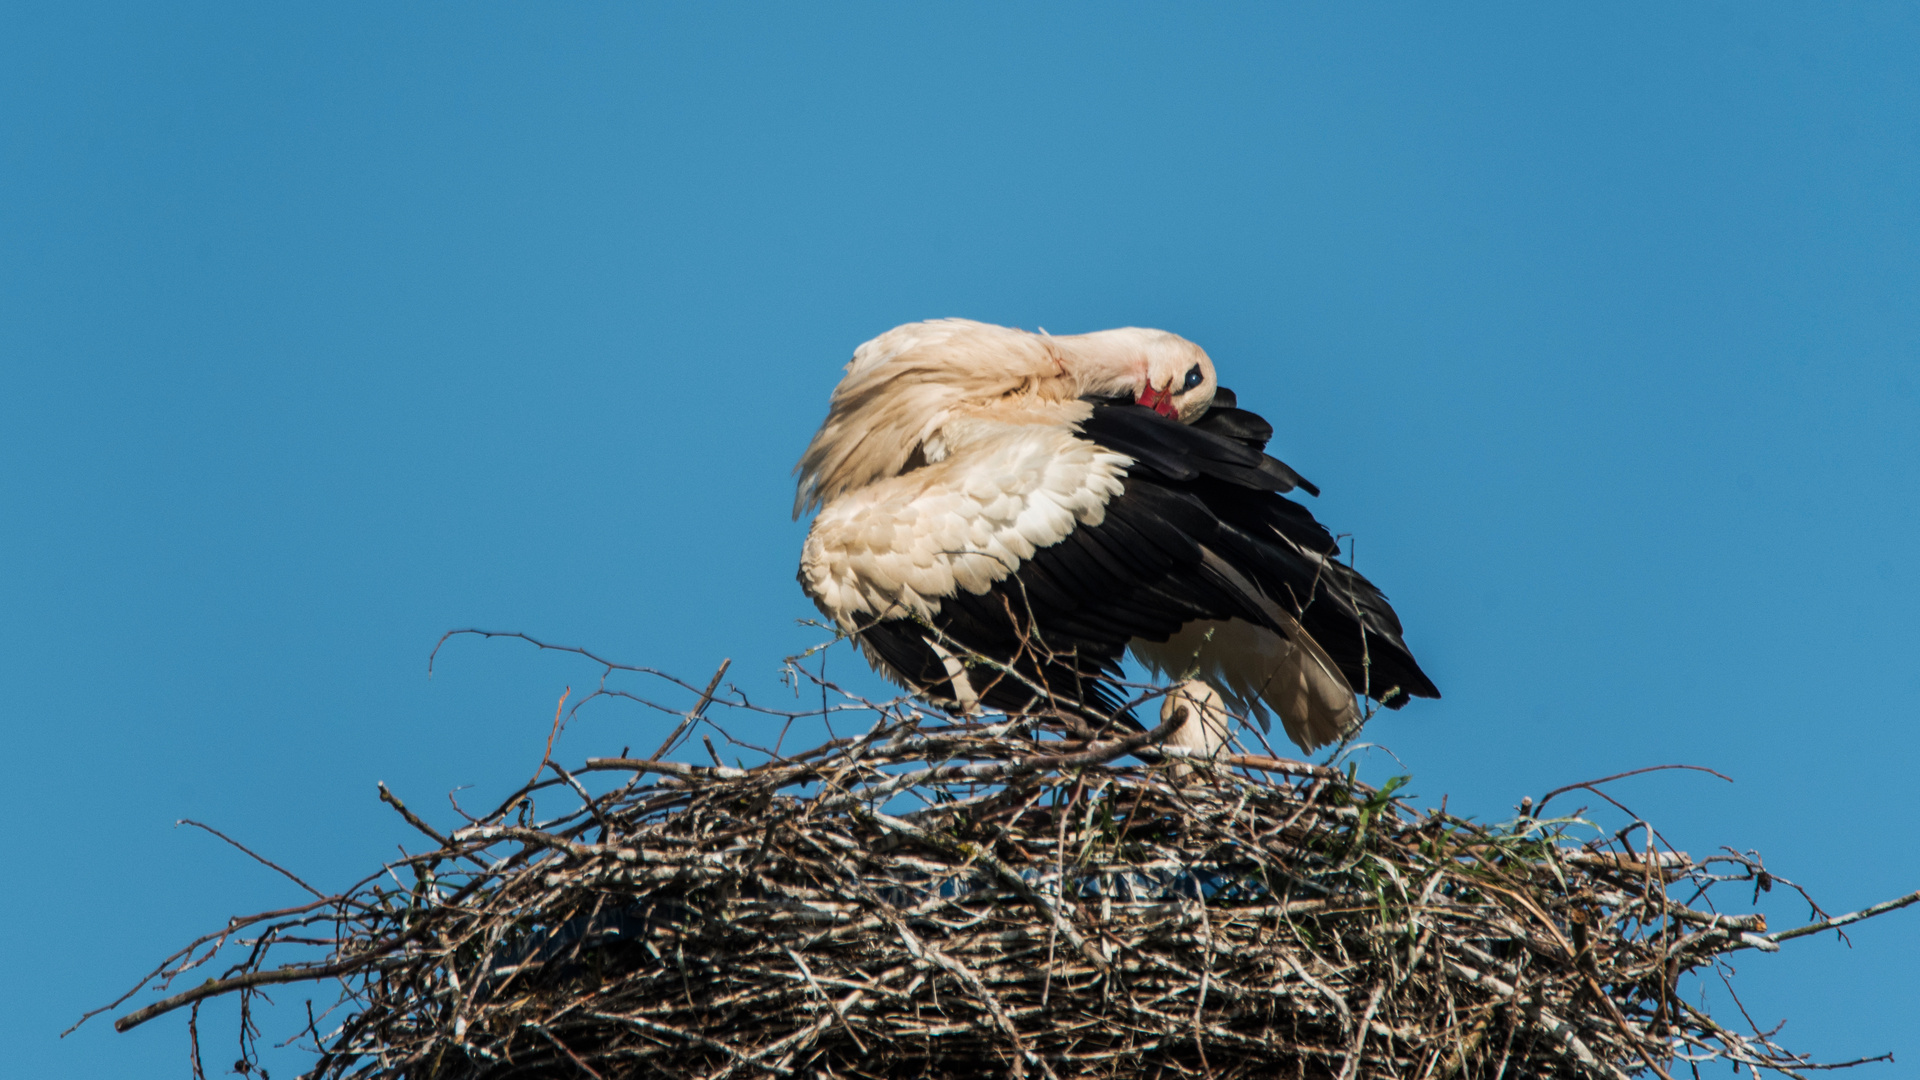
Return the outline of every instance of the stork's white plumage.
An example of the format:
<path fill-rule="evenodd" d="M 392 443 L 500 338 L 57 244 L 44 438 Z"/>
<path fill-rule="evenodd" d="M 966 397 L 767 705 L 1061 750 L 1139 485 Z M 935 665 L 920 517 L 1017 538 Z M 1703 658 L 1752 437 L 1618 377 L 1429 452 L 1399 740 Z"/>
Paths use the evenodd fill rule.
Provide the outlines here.
<path fill-rule="evenodd" d="M 1110 714 L 1119 704 L 1106 683 L 1126 651 L 1168 676 L 1196 669 L 1241 713 L 1278 712 L 1292 741 L 1308 749 L 1336 740 L 1357 722 L 1356 690 L 1396 708 L 1411 696 L 1439 696 L 1402 643 L 1400 623 L 1377 588 L 1334 559 L 1338 546 L 1305 509 L 1281 493 L 1317 489 L 1263 451 L 1273 429 L 1217 386 L 1212 362 L 1197 345 L 1163 331 L 1131 328 L 1055 337 L 951 318 L 899 327 L 859 347 L 832 399 L 829 414 L 800 461 L 795 515 L 817 508 L 798 576 L 815 604 L 858 642 L 875 667 L 916 691 L 956 708 L 1026 708 L 1042 695 L 1083 713 Z"/>

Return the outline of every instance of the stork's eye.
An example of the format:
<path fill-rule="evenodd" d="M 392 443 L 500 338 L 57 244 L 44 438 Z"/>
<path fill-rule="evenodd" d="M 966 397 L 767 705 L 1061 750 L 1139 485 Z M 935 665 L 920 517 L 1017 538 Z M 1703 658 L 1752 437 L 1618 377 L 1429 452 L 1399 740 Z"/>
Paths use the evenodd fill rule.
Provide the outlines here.
<path fill-rule="evenodd" d="M 1186 374 L 1182 388 L 1183 392 L 1192 390 L 1202 384 L 1204 377 L 1200 366 L 1196 363 Z"/>

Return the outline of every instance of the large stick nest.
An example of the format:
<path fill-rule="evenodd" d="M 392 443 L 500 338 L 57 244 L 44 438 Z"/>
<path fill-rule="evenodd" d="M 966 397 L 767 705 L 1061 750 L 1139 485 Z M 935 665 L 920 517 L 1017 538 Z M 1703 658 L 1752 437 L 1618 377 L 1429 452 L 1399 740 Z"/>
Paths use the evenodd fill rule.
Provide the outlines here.
<path fill-rule="evenodd" d="M 1682 979 L 1726 954 L 1829 928 L 1901 903 L 1768 936 L 1762 916 L 1717 913 L 1708 901 L 1716 885 L 1775 883 L 1754 858 L 1730 853 L 1697 861 L 1662 847 L 1642 822 L 1581 844 L 1573 821 L 1529 814 L 1495 827 L 1412 806 L 1341 771 L 1264 754 L 1227 753 L 1204 763 L 1159 746 L 1167 731 L 1070 734 L 1050 716 L 959 723 L 911 705 L 839 701 L 824 706 L 844 723 L 851 705 L 872 709 L 868 730 L 748 768 L 706 765 L 626 758 L 589 759 L 571 772 L 551 763 L 496 811 L 444 836 L 382 788 L 381 793 L 431 844 L 341 894 L 234 922 L 176 954 L 154 974 L 156 989 L 232 947 L 244 954 L 223 976 L 122 1017 L 120 1028 L 224 994 L 239 998 L 245 1042 L 252 999 L 276 983 L 335 980 L 343 992 L 335 1012 L 306 1020 L 319 1078 L 1088 1076 L 1485 1077 L 1611 1078 L 1715 1059 L 1790 1072 L 1806 1063 L 1757 1032 L 1727 1029 L 1678 994 Z M 712 686 L 681 726 L 702 723 Z"/>

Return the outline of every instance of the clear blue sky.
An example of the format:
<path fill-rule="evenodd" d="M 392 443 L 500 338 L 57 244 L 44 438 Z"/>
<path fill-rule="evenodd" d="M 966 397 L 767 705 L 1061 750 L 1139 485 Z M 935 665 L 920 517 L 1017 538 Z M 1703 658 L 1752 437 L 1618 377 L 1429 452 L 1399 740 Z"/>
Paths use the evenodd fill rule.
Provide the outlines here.
<path fill-rule="evenodd" d="M 1388 589 L 1445 701 L 1416 704 L 1370 730 L 1408 765 L 1422 798 L 1491 817 L 1555 784 L 1667 761 L 1716 766 L 1736 784 L 1673 773 L 1623 782 L 1618 793 L 1694 851 L 1752 846 L 1838 911 L 1920 887 L 1913 783 L 1920 602 L 1920 21 L 1910 5 L 985 6 L 749 7 L 274 5 L 0 5 L 0 757 L 11 775 L 9 870 L 0 898 L 0 1035 L 12 1076 L 186 1076 L 183 1023 L 54 1035 L 180 942 L 236 913 L 291 902 L 294 888 L 174 819 L 208 820 L 324 885 L 342 885 L 410 835 L 373 796 L 380 779 L 444 822 L 450 788 L 483 802 L 526 778 L 561 689 L 591 684 L 592 668 L 510 643 L 459 642 L 426 678 L 434 638 L 456 625 L 518 629 L 701 678 L 727 655 L 743 688 L 772 697 L 780 657 L 806 643 L 789 472 L 853 346 L 898 322 L 953 314 L 1067 333 L 1130 323 L 1171 329 L 1206 346 L 1241 400 L 1276 421 L 1276 452 L 1326 490 L 1314 512 L 1360 540 L 1360 566 Z M 1920 1056 L 1920 911 L 1858 929 L 1853 951 L 1824 938 L 1740 962 L 1751 1009 L 1818 1054 L 1901 1053 L 1872 1076 L 1910 1075 Z M 661 724 L 634 708 L 595 702 L 566 735 L 563 757 L 657 741 Z M 222 1011 L 209 1063 L 232 1060 Z"/>

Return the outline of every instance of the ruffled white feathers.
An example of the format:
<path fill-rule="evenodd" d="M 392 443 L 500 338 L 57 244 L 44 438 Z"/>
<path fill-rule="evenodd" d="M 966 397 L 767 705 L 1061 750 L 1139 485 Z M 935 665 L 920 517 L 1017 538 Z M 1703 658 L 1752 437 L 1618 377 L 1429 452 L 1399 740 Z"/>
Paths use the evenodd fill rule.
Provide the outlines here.
<path fill-rule="evenodd" d="M 979 595 L 1013 572 L 1038 549 L 1057 543 L 1079 524 L 1099 525 L 1108 500 L 1122 491 L 1121 479 L 1132 460 L 1076 437 L 1070 424 L 1086 415 L 1089 407 L 1076 402 L 1026 408 L 1028 424 L 989 420 L 965 409 L 928 435 L 930 462 L 905 474 L 875 481 L 829 501 L 815 520 L 803 552 L 800 579 L 809 596 L 847 633 L 878 618 L 907 616 L 927 620 L 939 611 L 941 599 L 962 590 Z"/>

